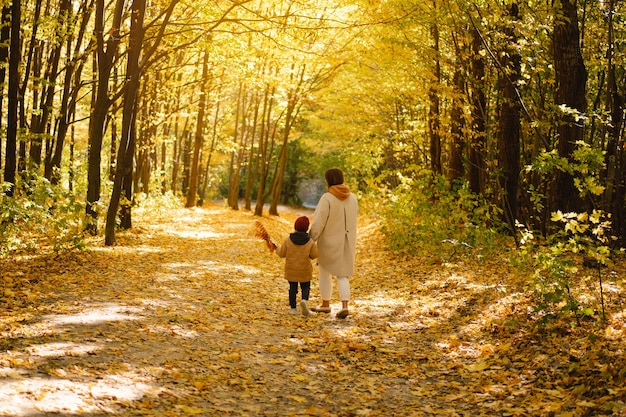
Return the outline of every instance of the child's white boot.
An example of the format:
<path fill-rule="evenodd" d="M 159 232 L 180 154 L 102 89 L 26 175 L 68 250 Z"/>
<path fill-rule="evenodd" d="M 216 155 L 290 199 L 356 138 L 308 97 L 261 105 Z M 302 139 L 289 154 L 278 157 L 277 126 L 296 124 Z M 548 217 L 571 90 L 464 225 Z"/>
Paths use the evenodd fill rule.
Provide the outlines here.
<path fill-rule="evenodd" d="M 303 300 L 300 302 L 301 312 L 304 317 L 308 317 L 311 313 L 308 307 L 308 305 L 307 300 Z"/>

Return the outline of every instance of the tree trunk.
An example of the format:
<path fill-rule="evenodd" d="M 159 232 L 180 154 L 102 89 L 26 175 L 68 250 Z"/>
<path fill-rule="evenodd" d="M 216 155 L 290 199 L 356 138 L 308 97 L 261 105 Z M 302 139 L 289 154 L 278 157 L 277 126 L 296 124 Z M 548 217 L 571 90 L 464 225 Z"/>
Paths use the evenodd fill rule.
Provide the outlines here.
<path fill-rule="evenodd" d="M 475 83 L 472 90 L 471 101 L 472 125 L 473 136 L 470 141 L 469 154 L 469 164 L 468 173 L 470 188 L 474 194 L 481 194 L 484 188 L 485 162 L 486 118 L 485 114 L 486 106 L 486 96 L 484 90 L 485 65 L 484 60 L 481 55 L 482 43 L 481 37 L 476 29 L 472 33 L 472 77 Z"/>
<path fill-rule="evenodd" d="M 38 38 L 38 34 L 42 2 L 36 2 L 33 17 L 33 22 L 30 39 L 28 43 L 28 51 L 26 54 L 26 63 L 23 70 L 23 79 L 19 91 L 19 127 L 21 132 L 27 132 L 27 115 L 26 104 L 27 90 L 29 86 L 31 87 L 32 109 L 40 108 L 38 104 L 40 91 L 43 87 L 41 85 L 41 73 L 43 48 L 44 42 Z M 26 136 L 19 142 L 18 161 L 18 170 L 26 182 L 26 172 L 28 167 L 27 154 L 27 143 Z M 38 112 L 29 112 L 31 115 L 31 132 L 33 126 L 37 126 L 39 116 Z M 36 140 L 41 140 L 41 138 L 34 138 L 32 133 L 29 138 L 31 141 L 31 148 Z M 31 83 L 31 67 L 32 69 L 32 86 Z"/>
<path fill-rule="evenodd" d="M 4 181 L 10 184 L 5 193 L 7 196 L 14 197 L 17 165 L 16 155 L 17 148 L 19 89 L 19 85 L 20 79 L 19 75 L 20 55 L 20 32 L 21 10 L 20 1 L 13 1 L 11 7 L 11 30 L 9 60 L 9 70 L 7 124 L 6 153 L 6 161 L 4 171 Z"/>
<path fill-rule="evenodd" d="M 518 216 L 517 209 L 520 161 L 521 111 L 517 95 L 517 83 L 521 76 L 521 56 L 516 50 L 517 39 L 514 29 L 510 26 L 504 29 L 505 41 L 503 59 L 501 63 L 502 69 L 499 76 L 499 87 L 502 103 L 499 110 L 498 127 L 498 146 L 500 174 L 503 182 L 501 186 L 503 194 L 502 201 L 504 216 L 512 232 L 515 233 L 515 221 Z M 513 4 L 510 8 L 510 16 L 513 21 L 519 19 L 517 5 Z"/>
<path fill-rule="evenodd" d="M 434 58 L 434 78 L 429 89 L 429 99 L 430 107 L 428 117 L 428 126 L 430 142 L 430 165 L 432 172 L 436 175 L 441 175 L 442 171 L 441 160 L 441 149 L 440 104 L 439 91 L 441 80 L 441 70 L 439 44 L 439 28 L 436 22 L 431 27 L 430 31 L 432 38 L 432 46 Z M 436 1 L 433 4 L 435 13 L 437 13 L 437 6 Z"/>
<path fill-rule="evenodd" d="M 44 83 L 37 123 L 31 126 L 31 131 L 33 134 L 33 143 L 30 154 L 32 163 L 37 167 L 41 165 L 42 159 L 42 145 L 44 137 L 49 138 L 53 106 L 56 90 L 57 81 L 59 73 L 58 69 L 61 56 L 61 51 L 69 33 L 66 26 L 71 19 L 71 5 L 70 0 L 61 0 L 59 4 L 57 32 L 51 41 L 52 47 L 50 54 L 46 62 L 46 70 L 44 76 Z M 49 160 L 52 146 L 48 139 L 46 148 Z"/>
<path fill-rule="evenodd" d="M 191 133 L 189 123 L 190 118 L 191 117 L 187 116 L 185 124 L 185 128 L 182 133 L 181 154 L 182 173 L 181 192 L 185 195 L 187 194 L 189 186 L 190 167 L 191 161 Z"/>
<path fill-rule="evenodd" d="M 181 135 L 179 131 L 180 113 L 181 112 L 177 111 L 174 118 L 173 125 L 174 129 L 173 133 L 174 137 L 173 146 L 171 184 L 171 190 L 173 194 L 176 194 L 181 161 L 182 139 Z M 182 88 L 178 87 L 176 90 L 175 100 L 175 104 L 174 108 L 179 109 L 181 105 L 181 98 Z M 176 82 L 180 83 L 183 76 L 179 74 Z"/>
<path fill-rule="evenodd" d="M 258 186 L 256 203 L 255 208 L 255 216 L 262 216 L 265 199 L 265 190 L 267 182 L 268 172 L 268 166 L 271 154 L 270 145 L 270 137 L 274 134 L 270 134 L 271 126 L 271 116 L 273 105 L 273 98 L 275 91 L 275 87 L 271 87 L 267 85 L 264 95 L 262 131 L 261 129 L 259 148 L 259 155 L 258 155 L 260 166 L 259 184 Z"/>
<path fill-rule="evenodd" d="M 131 20 L 126 71 L 127 84 L 125 88 L 123 100 L 122 128 L 120 138 L 119 150 L 117 156 L 116 173 L 110 203 L 108 208 L 105 235 L 105 245 L 111 245 L 115 244 L 115 237 L 116 215 L 121 201 L 120 220 L 121 227 L 127 229 L 132 226 L 131 212 L 133 160 L 135 150 L 136 132 L 137 96 L 140 84 L 140 72 L 139 63 L 145 30 L 144 21 L 146 6 L 146 0 L 134 0 L 131 7 Z M 120 201 L 123 194 L 124 200 Z"/>
<path fill-rule="evenodd" d="M 109 95 L 109 85 L 114 58 L 118 53 L 120 38 L 119 33 L 124 5 L 124 0 L 116 0 L 112 26 L 107 33 L 110 35 L 105 45 L 104 35 L 105 4 L 104 0 L 96 0 L 96 14 L 94 32 L 94 37 L 96 41 L 96 65 L 98 78 L 93 96 L 93 101 L 91 107 L 91 116 L 89 120 L 88 137 L 89 142 L 88 151 L 88 178 L 86 202 L 87 228 L 94 236 L 98 229 L 97 218 L 98 214 L 97 204 L 100 199 L 101 185 L 101 153 L 107 117 L 111 102 Z"/>
<path fill-rule="evenodd" d="M 197 202 L 198 178 L 200 151 L 203 144 L 203 139 L 204 123 L 208 90 L 208 60 L 209 52 L 205 51 L 202 65 L 201 90 L 198 109 L 193 155 L 191 166 L 190 184 L 185 207 L 190 208 L 195 206 Z"/>
<path fill-rule="evenodd" d="M 203 184 L 202 197 L 204 199 L 206 195 L 207 189 L 209 182 L 209 175 L 211 164 L 212 157 L 217 144 L 218 138 L 218 124 L 220 111 L 220 107 L 221 99 L 218 99 L 215 105 L 215 111 L 213 123 L 212 127 L 211 142 L 208 153 L 205 170 L 205 179 Z"/>
<path fill-rule="evenodd" d="M 167 143 L 164 139 L 161 144 L 160 174 L 160 189 L 162 194 L 166 193 L 167 189 L 167 177 L 166 173 L 167 153 Z M 168 138 L 170 133 L 170 123 L 169 119 L 163 126 L 163 134 L 164 138 Z"/>
<path fill-rule="evenodd" d="M 454 72 L 453 79 L 453 83 L 457 92 L 452 101 L 450 113 L 450 134 L 451 138 L 450 143 L 450 156 L 448 170 L 448 178 L 453 188 L 458 186 L 457 182 L 464 178 L 465 171 L 463 154 L 465 150 L 465 143 L 463 134 L 465 123 L 463 112 L 463 108 L 466 104 L 461 93 L 465 90 L 463 79 L 463 65 L 458 65 Z M 457 57 L 461 57 L 461 51 L 457 50 Z"/>
<path fill-rule="evenodd" d="M 587 75 L 580 47 L 580 38 L 576 0 L 560 0 L 560 8 L 556 10 L 553 39 L 553 45 L 556 85 L 555 98 L 557 107 L 563 105 L 582 114 L 586 109 L 586 89 Z M 559 156 L 572 162 L 574 150 L 578 147 L 577 142 L 583 140 L 583 124 L 576 116 L 568 112 L 563 114 L 557 129 L 558 136 L 557 151 Z M 566 212 L 578 211 L 582 208 L 579 193 L 575 186 L 572 174 L 560 170 L 555 177 L 555 208 Z"/>
<path fill-rule="evenodd" d="M 620 137 L 620 133 L 623 127 L 624 97 L 619 91 L 616 74 L 616 66 L 614 62 L 615 48 L 614 22 L 615 6 L 615 0 L 610 0 L 608 5 L 607 22 L 608 29 L 607 54 L 607 112 L 611 117 L 611 122 L 607 127 L 608 140 L 606 145 L 604 181 L 606 186 L 602 205 L 604 209 L 612 214 L 613 226 L 622 239 L 626 239 L 625 229 L 626 225 L 623 201 L 624 197 L 623 184 L 618 180 L 625 174 L 626 168 L 621 161 L 624 159 L 623 142 Z"/>
<path fill-rule="evenodd" d="M 290 132 L 298 113 L 297 108 L 299 100 L 299 96 L 305 72 L 305 67 L 303 66 L 300 72 L 300 78 L 297 84 L 292 90 L 288 99 L 287 107 L 285 115 L 285 126 L 284 126 L 282 146 L 277 163 L 277 168 L 272 187 L 272 198 L 269 210 L 269 214 L 278 216 L 278 206 L 280 199 L 285 173 Z"/>
<path fill-rule="evenodd" d="M 32 98 L 32 109 L 38 109 L 38 111 L 31 112 L 30 129 L 25 131 L 29 131 L 28 158 L 25 158 L 27 142 L 23 141 L 19 144 L 24 146 L 22 153 L 22 164 L 20 171 L 24 172 L 30 168 L 39 167 L 41 154 L 43 131 L 40 131 L 41 127 L 42 113 L 39 111 L 43 105 L 41 102 L 45 96 L 43 82 L 43 78 L 41 75 L 44 63 L 43 54 L 45 44 L 43 40 L 36 40 L 36 46 L 34 46 L 32 58 L 32 71 L 31 78 L 33 82 L 31 100 Z M 22 86 L 22 92 L 21 96 L 22 102 L 27 96 L 26 92 L 28 83 L 25 79 Z M 26 120 L 26 111 L 22 112 L 22 120 Z M 36 27 L 32 32 L 36 34 Z"/>
<path fill-rule="evenodd" d="M 70 131 L 70 141 L 69 158 L 68 181 L 68 188 L 72 193 L 74 188 L 75 170 L 74 172 L 75 160 L 75 151 L 74 153 L 75 145 L 75 128 L 72 123 Z M 71 120 L 75 122 L 75 119 Z"/>
<path fill-rule="evenodd" d="M 245 195 L 245 210 L 251 210 L 251 205 L 252 191 L 255 179 L 257 178 L 258 168 L 258 158 L 255 157 L 255 140 L 257 131 L 260 105 L 260 99 L 256 93 L 253 98 L 254 104 L 254 111 L 253 122 L 250 130 L 251 140 L 248 157 L 248 164 Z"/>
<path fill-rule="evenodd" d="M 8 64 L 9 54 L 9 50 L 8 45 L 10 41 L 11 31 L 10 20 L 11 22 L 11 8 L 8 6 L 3 6 L 1 11 L 0 32 L 0 85 L 4 85 L 6 80 L 6 69 Z M 4 90 L 0 88 L 0 114 L 3 114 L 4 108 Z M 2 155 L 2 142 L 0 139 L 0 169 L 2 168 L 3 162 L 1 157 Z M 0 130 L 3 130 L 2 118 L 0 118 Z"/>
<path fill-rule="evenodd" d="M 237 97 L 237 102 L 234 126 L 233 140 L 234 148 L 231 154 L 231 158 L 229 170 L 229 185 L 228 204 L 231 209 L 235 210 L 239 210 L 239 195 L 240 175 L 242 159 L 245 152 L 244 146 L 245 130 L 244 132 L 246 105 L 245 100 L 247 94 L 244 90 L 243 82 L 240 82 L 239 91 Z M 237 138 L 241 135 L 241 139 Z M 239 145 L 236 144 L 239 140 Z"/>
<path fill-rule="evenodd" d="M 81 23 L 75 45 L 73 56 L 69 55 L 71 48 L 72 37 L 68 37 L 66 48 L 68 55 L 66 62 L 65 77 L 59 113 L 57 120 L 57 138 L 49 159 L 46 164 L 45 176 L 50 179 L 52 183 L 57 184 L 60 180 L 60 174 L 62 154 L 69 126 L 75 112 L 81 85 L 81 76 L 85 61 L 87 55 L 81 56 L 80 50 L 93 9 L 94 0 L 90 0 L 89 4 L 84 2 L 79 13 L 82 17 Z"/>

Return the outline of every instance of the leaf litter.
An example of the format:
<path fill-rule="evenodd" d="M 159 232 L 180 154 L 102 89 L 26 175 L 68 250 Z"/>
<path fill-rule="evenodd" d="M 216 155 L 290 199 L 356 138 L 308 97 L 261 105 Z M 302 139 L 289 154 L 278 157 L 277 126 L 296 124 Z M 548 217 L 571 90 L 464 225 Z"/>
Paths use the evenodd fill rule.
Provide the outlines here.
<path fill-rule="evenodd" d="M 560 322 L 547 326 L 535 326 L 530 297 L 503 258 L 473 262 L 458 256 L 453 263 L 403 257 L 387 252 L 374 218 L 361 217 L 356 273 L 352 280 L 351 316 L 342 321 L 323 313 L 307 317 L 288 315 L 287 286 L 282 276 L 282 260 L 269 252 L 265 242 L 250 233 L 258 220 L 273 239 L 280 240 L 291 231 L 294 218 L 307 212 L 283 208 L 280 216 L 256 217 L 245 211 L 231 211 L 215 203 L 199 208 L 151 212 L 135 210 L 135 229 L 119 234 L 117 246 L 107 247 L 96 241 L 86 250 L 55 255 L 44 250 L 0 260 L 3 282 L 0 323 L 0 415 L 21 416 L 46 415 L 211 416 L 626 416 L 626 373 L 622 293 L 614 293 L 608 326 L 575 326 Z M 317 278 L 314 274 L 310 304 L 318 303 Z M 333 292 L 333 309 L 341 306 Z"/>

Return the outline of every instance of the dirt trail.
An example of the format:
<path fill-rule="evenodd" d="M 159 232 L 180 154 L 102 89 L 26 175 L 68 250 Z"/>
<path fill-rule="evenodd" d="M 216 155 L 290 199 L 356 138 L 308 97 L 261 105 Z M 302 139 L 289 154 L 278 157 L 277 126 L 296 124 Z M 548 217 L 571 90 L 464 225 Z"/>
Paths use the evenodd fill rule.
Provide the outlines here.
<path fill-rule="evenodd" d="M 515 308 L 514 298 L 502 296 L 504 288 L 497 273 L 462 265 L 429 265 L 389 258 L 380 244 L 375 224 L 365 221 L 360 227 L 357 273 L 352 281 L 352 314 L 344 320 L 317 313 L 309 318 L 288 315 L 287 286 L 281 275 L 282 262 L 249 233 L 255 218 L 246 211 L 233 212 L 215 204 L 199 209 L 135 213 L 135 230 L 119 235 L 119 244 L 109 249 L 99 243 L 68 258 L 18 259 L 1 265 L 6 281 L 27 283 L 0 317 L 0 415 L 21 416 L 73 415 L 174 416 L 394 416 L 585 415 L 590 409 L 610 416 L 624 401 L 624 383 L 613 381 L 610 410 L 597 392 L 592 400 L 563 386 L 561 370 L 574 386 L 582 382 L 566 371 L 572 364 L 553 362 L 558 353 L 546 354 L 547 345 L 503 323 Z M 281 216 L 261 219 L 278 241 L 290 231 L 297 212 L 286 210 Z M 314 279 L 311 305 L 317 301 L 317 287 Z M 577 349 L 575 337 L 567 348 Z M 334 292 L 333 308 L 340 306 Z"/>

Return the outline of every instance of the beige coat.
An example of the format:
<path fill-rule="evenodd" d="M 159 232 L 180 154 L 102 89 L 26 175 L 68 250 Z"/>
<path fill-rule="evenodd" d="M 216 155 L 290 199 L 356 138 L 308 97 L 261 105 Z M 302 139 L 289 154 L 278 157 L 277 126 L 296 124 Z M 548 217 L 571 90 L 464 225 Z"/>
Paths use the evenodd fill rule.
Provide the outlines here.
<path fill-rule="evenodd" d="M 350 276 L 354 274 L 354 268 L 356 249 L 357 221 L 358 213 L 358 203 L 355 196 L 346 189 L 345 199 L 341 199 L 329 192 L 322 195 L 315 210 L 309 233 L 310 237 L 317 242 L 319 254 L 318 263 L 334 276 Z"/>
<path fill-rule="evenodd" d="M 313 268 L 310 260 L 318 258 L 318 250 L 315 241 L 311 239 L 304 245 L 298 245 L 293 242 L 290 237 L 287 237 L 282 245 L 275 250 L 278 256 L 285 259 L 284 274 L 284 278 L 292 282 L 304 282 L 311 281 Z"/>

